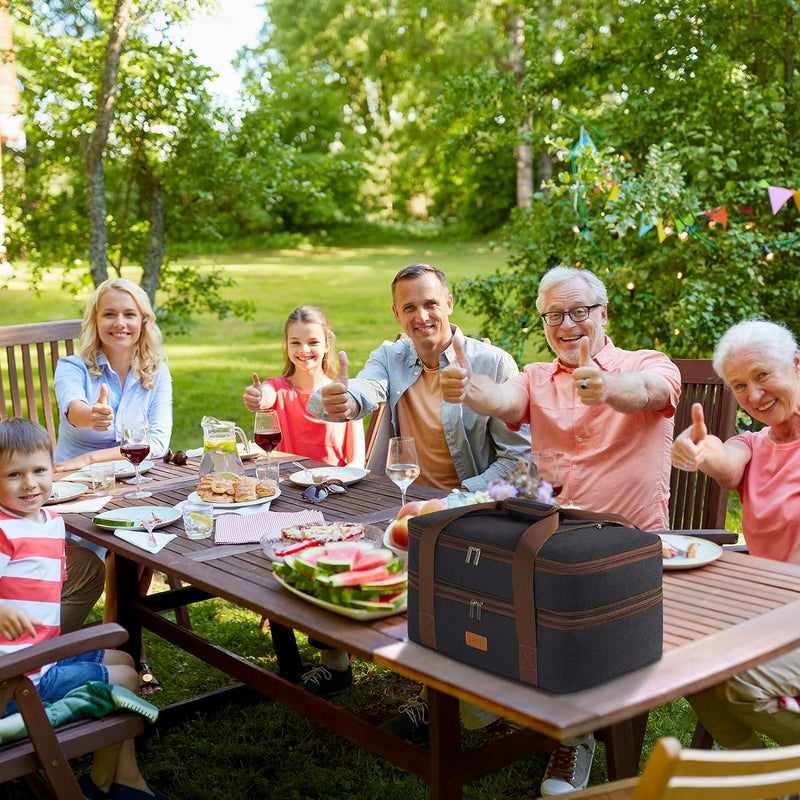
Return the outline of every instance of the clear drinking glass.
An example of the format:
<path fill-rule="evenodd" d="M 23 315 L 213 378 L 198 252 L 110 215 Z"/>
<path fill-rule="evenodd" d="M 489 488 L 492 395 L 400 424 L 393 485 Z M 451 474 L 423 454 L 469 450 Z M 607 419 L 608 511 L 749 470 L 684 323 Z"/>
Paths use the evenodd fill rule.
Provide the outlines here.
<path fill-rule="evenodd" d="M 408 487 L 421 473 L 413 437 L 393 437 L 389 441 L 386 465 L 386 474 L 401 490 L 401 506 L 406 504 L 406 491 Z"/>
<path fill-rule="evenodd" d="M 121 454 L 135 467 L 136 481 L 136 491 L 124 494 L 125 498 L 137 499 L 152 496 L 151 492 L 142 491 L 139 466 L 145 459 L 150 452 L 149 433 L 149 426 L 146 415 L 143 411 L 139 413 L 133 413 L 122 420 L 122 442 L 120 446 Z"/>
<path fill-rule="evenodd" d="M 273 411 L 259 411 L 255 413 L 254 428 L 254 442 L 267 453 L 268 463 L 271 463 L 272 452 L 281 442 L 282 434 L 279 419 L 277 413 Z"/>

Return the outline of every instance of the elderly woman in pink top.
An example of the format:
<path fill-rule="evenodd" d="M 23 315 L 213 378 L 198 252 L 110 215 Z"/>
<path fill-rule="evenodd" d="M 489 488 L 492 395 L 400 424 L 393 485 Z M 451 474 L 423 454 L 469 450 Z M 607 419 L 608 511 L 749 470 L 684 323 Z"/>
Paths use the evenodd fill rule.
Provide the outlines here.
<path fill-rule="evenodd" d="M 759 431 L 736 435 L 724 442 L 707 433 L 701 405 L 692 408 L 693 423 L 672 444 L 672 463 L 677 468 L 689 471 L 701 470 L 718 481 L 724 488 L 736 489 L 743 503 L 743 533 L 751 555 L 800 564 L 800 352 L 792 334 L 786 328 L 770 322 L 753 320 L 735 324 L 720 339 L 713 356 L 713 367 L 731 388 L 740 406 L 750 417 L 766 426 Z M 703 723 L 718 743 L 730 748 L 760 747 L 755 731 L 765 734 L 781 745 L 800 744 L 800 713 L 796 712 L 800 686 L 800 650 L 794 651 L 739 675 L 718 686 L 688 698 Z"/>

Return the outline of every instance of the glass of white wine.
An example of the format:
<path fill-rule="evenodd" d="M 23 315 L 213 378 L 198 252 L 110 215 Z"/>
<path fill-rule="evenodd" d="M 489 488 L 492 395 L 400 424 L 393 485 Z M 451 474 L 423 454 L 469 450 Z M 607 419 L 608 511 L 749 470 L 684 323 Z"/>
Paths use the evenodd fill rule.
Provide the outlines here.
<path fill-rule="evenodd" d="M 400 488 L 402 500 L 401 505 L 406 505 L 406 491 L 408 487 L 420 474 L 420 468 L 413 437 L 393 437 L 389 441 L 386 465 L 386 475 Z"/>

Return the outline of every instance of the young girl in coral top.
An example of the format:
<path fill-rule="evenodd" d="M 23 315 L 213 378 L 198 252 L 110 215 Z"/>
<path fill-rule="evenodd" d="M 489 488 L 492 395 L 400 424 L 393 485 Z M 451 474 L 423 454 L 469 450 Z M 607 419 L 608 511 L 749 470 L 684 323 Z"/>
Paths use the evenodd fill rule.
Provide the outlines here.
<path fill-rule="evenodd" d="M 294 309 L 286 320 L 284 343 L 286 361 L 282 377 L 268 378 L 262 382 L 256 373 L 243 395 L 244 404 L 249 411 L 272 410 L 277 411 L 282 431 L 281 450 L 336 466 L 363 466 L 365 457 L 363 422 L 332 423 L 321 420 L 305 411 L 311 394 L 336 377 L 335 337 L 326 315 L 318 307 L 304 306 Z M 352 682 L 352 673 L 348 654 L 342 650 L 328 648 L 320 642 L 309 641 L 320 649 L 320 664 L 304 672 L 300 685 L 316 695 L 329 696 L 349 687 Z M 274 639 L 278 632 L 275 623 L 270 623 Z"/>
<path fill-rule="evenodd" d="M 311 394 L 336 377 L 335 337 L 326 315 L 316 306 L 300 306 L 291 312 L 285 324 L 284 344 L 286 360 L 282 376 L 260 380 L 257 373 L 253 373 L 253 381 L 243 394 L 244 403 L 249 411 L 272 410 L 277 411 L 282 431 L 281 450 L 300 455 L 335 466 L 363 466 L 365 454 L 363 425 L 359 422 L 331 423 L 319 419 L 306 411 L 306 405 Z"/>

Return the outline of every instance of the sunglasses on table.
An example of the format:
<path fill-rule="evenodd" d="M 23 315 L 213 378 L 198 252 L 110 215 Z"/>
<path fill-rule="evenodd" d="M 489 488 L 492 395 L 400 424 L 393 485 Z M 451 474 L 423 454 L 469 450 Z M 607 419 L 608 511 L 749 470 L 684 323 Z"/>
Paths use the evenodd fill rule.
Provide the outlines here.
<path fill-rule="evenodd" d="M 309 486 L 302 492 L 303 499 L 310 502 L 315 503 L 321 502 L 330 494 L 339 494 L 347 492 L 346 485 L 339 479 L 332 478 Z"/>

